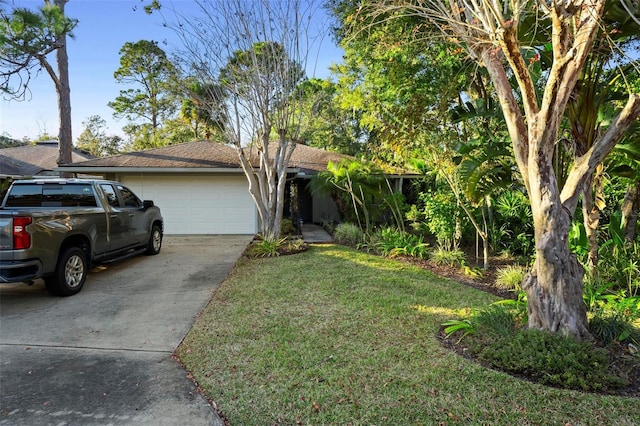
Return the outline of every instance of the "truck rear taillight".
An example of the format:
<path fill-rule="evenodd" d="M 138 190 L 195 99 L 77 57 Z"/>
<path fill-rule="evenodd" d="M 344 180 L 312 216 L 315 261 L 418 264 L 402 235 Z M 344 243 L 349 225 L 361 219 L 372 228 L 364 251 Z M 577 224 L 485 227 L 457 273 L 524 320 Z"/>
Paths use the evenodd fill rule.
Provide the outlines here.
<path fill-rule="evenodd" d="M 31 235 L 26 231 L 26 227 L 32 222 L 32 217 L 14 217 L 13 220 L 13 249 L 25 249 L 31 247 Z"/>

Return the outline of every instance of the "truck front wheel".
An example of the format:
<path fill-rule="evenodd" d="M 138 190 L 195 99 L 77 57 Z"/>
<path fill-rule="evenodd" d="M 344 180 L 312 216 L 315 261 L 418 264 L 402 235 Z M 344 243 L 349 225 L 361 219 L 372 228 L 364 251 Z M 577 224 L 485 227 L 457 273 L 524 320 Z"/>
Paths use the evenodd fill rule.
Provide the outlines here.
<path fill-rule="evenodd" d="M 160 226 L 154 225 L 151 232 L 149 240 L 147 244 L 146 255 L 155 255 L 159 253 L 161 249 L 163 234 Z"/>
<path fill-rule="evenodd" d="M 59 296 L 70 296 L 76 294 L 82 289 L 88 273 L 88 266 L 85 252 L 81 249 L 77 247 L 69 247 L 61 253 L 55 272 L 52 276 L 45 278 L 45 284 L 47 289 L 52 295 Z"/>

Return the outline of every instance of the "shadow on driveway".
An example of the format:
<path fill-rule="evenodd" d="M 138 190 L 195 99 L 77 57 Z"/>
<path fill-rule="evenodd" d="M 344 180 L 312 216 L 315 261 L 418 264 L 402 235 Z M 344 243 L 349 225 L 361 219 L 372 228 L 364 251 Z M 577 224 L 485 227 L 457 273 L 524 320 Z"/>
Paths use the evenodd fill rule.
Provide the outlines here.
<path fill-rule="evenodd" d="M 213 292 L 226 277 L 253 236 L 166 236 L 160 255 L 148 257 L 141 256 L 93 270 L 81 292 L 69 298 L 56 298 L 48 295 L 41 280 L 30 286 L 14 284 L 0 286 L 0 425 L 92 425 L 115 424 L 165 425 L 213 425 L 222 423 L 209 404 L 200 394 L 183 369 L 171 356 L 193 324 L 196 316 L 207 304 Z"/>

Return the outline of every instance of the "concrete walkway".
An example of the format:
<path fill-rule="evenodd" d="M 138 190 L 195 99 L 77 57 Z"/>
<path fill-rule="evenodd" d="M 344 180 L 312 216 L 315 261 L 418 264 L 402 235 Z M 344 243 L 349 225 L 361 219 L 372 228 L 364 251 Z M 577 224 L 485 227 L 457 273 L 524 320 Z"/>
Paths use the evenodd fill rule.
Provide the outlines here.
<path fill-rule="evenodd" d="M 313 224 L 303 224 L 301 229 L 303 237 L 303 240 L 307 243 L 329 243 L 333 241 L 332 237 L 325 231 L 323 227 Z"/>
<path fill-rule="evenodd" d="M 213 291 L 226 277 L 251 240 L 251 236 L 219 236 L 189 237 L 166 237 L 161 252 L 156 256 L 140 256 L 93 270 L 80 294 L 65 298 L 51 297 L 40 279 L 34 285 L 10 284 L 0 286 L 0 425 L 168 425 L 223 425 L 222 421 L 189 378 L 186 371 L 172 358 L 173 352 L 193 325 L 195 317 L 207 304 Z"/>

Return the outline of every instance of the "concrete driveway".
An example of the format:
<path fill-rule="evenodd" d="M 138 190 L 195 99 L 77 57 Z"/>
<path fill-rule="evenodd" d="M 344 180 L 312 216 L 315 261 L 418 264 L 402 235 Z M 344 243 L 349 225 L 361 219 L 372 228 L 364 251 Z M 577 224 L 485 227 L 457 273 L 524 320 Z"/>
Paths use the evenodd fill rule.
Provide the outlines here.
<path fill-rule="evenodd" d="M 219 236 L 175 237 L 167 236 L 160 255 L 136 257 L 93 270 L 80 294 L 66 298 L 49 297 L 40 279 L 31 287 L 22 284 L 0 285 L 0 425 L 96 425 L 115 424 L 160 425 L 214 425 L 222 422 L 189 379 L 184 369 L 172 358 L 172 354 L 192 325 L 197 314 L 205 307 L 213 291 L 226 277 L 250 240 L 251 236 Z"/>

